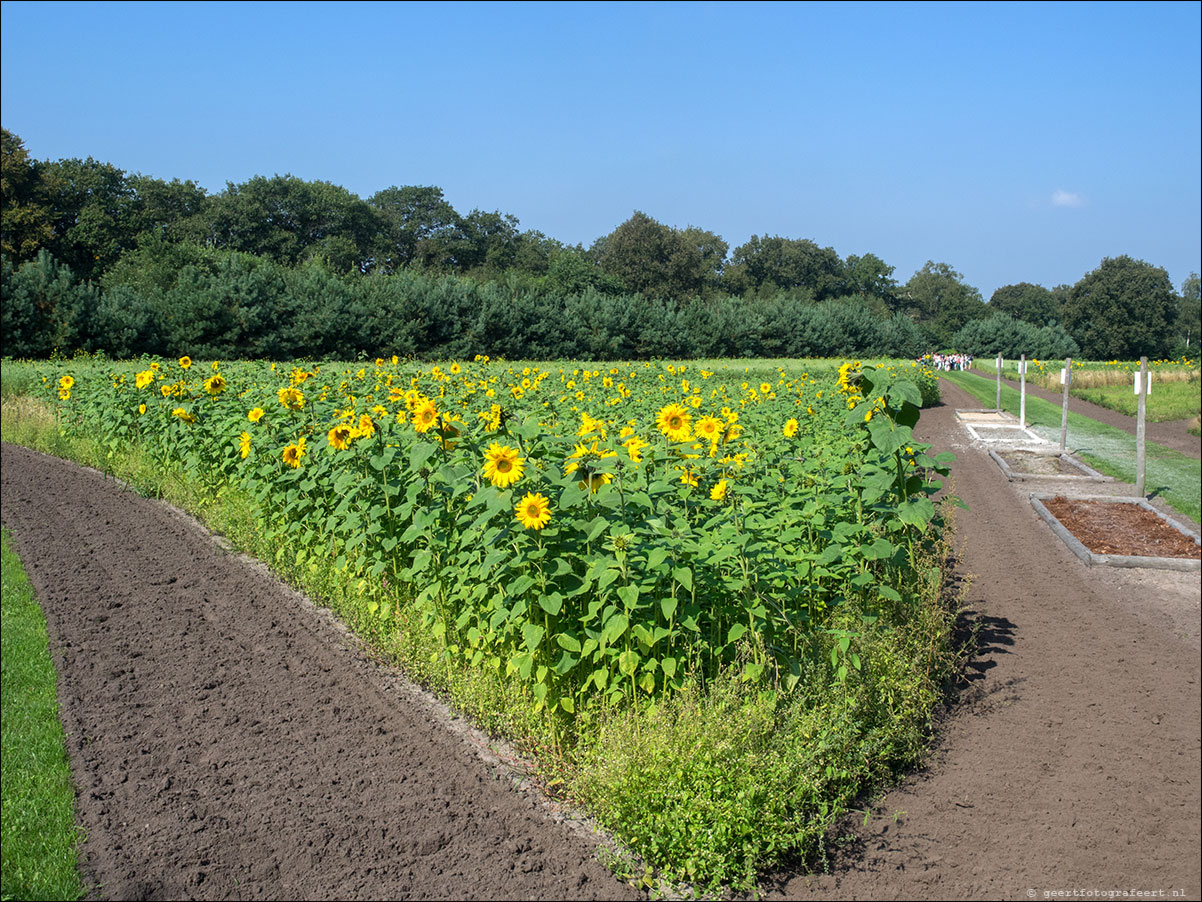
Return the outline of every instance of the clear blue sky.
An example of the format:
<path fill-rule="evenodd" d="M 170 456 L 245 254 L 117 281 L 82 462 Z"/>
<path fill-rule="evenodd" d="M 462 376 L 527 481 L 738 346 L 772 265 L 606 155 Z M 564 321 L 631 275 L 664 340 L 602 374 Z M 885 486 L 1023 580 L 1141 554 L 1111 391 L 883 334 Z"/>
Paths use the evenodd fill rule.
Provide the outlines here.
<path fill-rule="evenodd" d="M 1108 256 L 1127 254 L 1166 268 L 1175 286 L 1202 266 L 1202 80 L 1200 3 L 935 4 L 658 4 L 54 3 L 4 2 L 0 27 L 0 118 L 38 160 L 91 156 L 131 172 L 196 181 L 213 193 L 255 175 L 285 174 L 340 184 L 364 198 L 390 185 L 438 185 L 458 211 L 500 210 L 560 241 L 589 245 L 639 209 L 670 226 L 694 225 L 719 233 L 734 249 L 754 234 L 812 239 L 842 255 L 877 253 L 903 282 L 928 259 L 951 264 L 988 299 L 996 287 L 1015 282 L 1074 283 Z"/>

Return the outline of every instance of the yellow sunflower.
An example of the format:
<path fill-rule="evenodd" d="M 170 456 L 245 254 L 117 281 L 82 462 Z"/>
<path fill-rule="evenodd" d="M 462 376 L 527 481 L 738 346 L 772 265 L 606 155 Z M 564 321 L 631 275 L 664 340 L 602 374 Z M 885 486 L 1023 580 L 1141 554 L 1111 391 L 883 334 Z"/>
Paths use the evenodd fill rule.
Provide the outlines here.
<path fill-rule="evenodd" d="M 349 425 L 344 423 L 336 426 L 329 430 L 327 436 L 329 444 L 334 448 L 338 450 L 344 450 L 349 448 L 354 434 L 352 429 Z"/>
<path fill-rule="evenodd" d="M 710 495 L 711 500 L 718 501 L 722 501 L 726 498 L 728 483 L 726 479 L 722 479 L 711 488 Z"/>
<path fill-rule="evenodd" d="M 794 418 L 789 418 L 782 429 L 784 435 L 789 438 L 793 438 L 797 433 L 799 426 L 798 421 Z"/>
<path fill-rule="evenodd" d="M 678 404 L 669 404 L 660 410 L 657 416 L 656 423 L 661 432 L 671 440 L 679 442 L 688 441 L 691 437 L 690 425 L 691 421 L 691 415 L 684 407 Z"/>
<path fill-rule="evenodd" d="M 600 449 L 598 442 L 594 441 L 591 445 L 577 444 L 576 449 L 565 464 L 565 475 L 577 475 L 580 479 L 579 488 L 588 488 L 594 493 L 612 481 L 612 474 L 597 472 L 597 464 L 603 459 L 618 456 L 615 451 L 608 449 Z"/>
<path fill-rule="evenodd" d="M 191 367 L 192 363 L 191 358 L 187 356 L 184 356 L 178 359 L 178 363 L 181 368 L 186 370 Z"/>
<path fill-rule="evenodd" d="M 539 493 L 527 493 L 518 504 L 515 509 L 516 518 L 525 529 L 541 530 L 550 522 L 551 516 L 549 501 Z"/>
<path fill-rule="evenodd" d="M 63 375 L 58 382 L 59 389 L 68 391 L 74 386 L 75 381 L 71 375 Z"/>
<path fill-rule="evenodd" d="M 370 415 L 365 413 L 360 416 L 355 433 L 357 437 L 369 438 L 375 435 L 376 429 L 375 425 Z"/>
<path fill-rule="evenodd" d="M 206 392 L 210 395 L 215 397 L 224 391 L 226 387 L 226 380 L 220 374 L 216 374 L 205 381 L 203 385 Z"/>
<path fill-rule="evenodd" d="M 147 387 L 153 383 L 155 379 L 155 372 L 152 370 L 148 370 L 137 373 L 135 383 L 137 389 L 142 389 Z"/>
<path fill-rule="evenodd" d="M 251 446 L 251 437 L 250 433 L 243 431 L 240 436 L 240 453 L 242 459 L 246 459 L 249 454 Z"/>
<path fill-rule="evenodd" d="M 485 453 L 485 463 L 483 471 L 484 476 L 495 486 L 501 488 L 506 488 L 520 480 L 524 473 L 524 459 L 520 457 L 517 449 L 494 442 Z"/>
<path fill-rule="evenodd" d="M 196 417 L 185 409 L 181 407 L 178 407 L 173 410 L 172 415 L 190 424 L 196 422 Z"/>
<path fill-rule="evenodd" d="M 300 437 L 296 444 L 289 445 L 282 451 L 282 458 L 287 465 L 295 469 L 301 467 L 301 459 L 306 453 L 306 441 L 304 437 Z"/>
<path fill-rule="evenodd" d="M 250 422 L 254 423 L 258 423 L 264 415 L 265 412 L 262 408 L 256 407 L 248 412 L 247 417 Z"/>
<path fill-rule="evenodd" d="M 424 433 L 437 424 L 439 418 L 437 410 L 432 400 L 426 399 L 414 409 L 412 420 L 415 430 L 419 433 Z"/>
<path fill-rule="evenodd" d="M 280 404 L 288 409 L 298 411 L 304 407 L 305 399 L 303 392 L 295 387 L 287 387 L 279 390 L 277 395 Z"/>
<path fill-rule="evenodd" d="M 715 417 L 707 416 L 699 419 L 696 425 L 695 432 L 697 437 L 713 443 L 720 441 L 725 432 L 725 422 Z"/>

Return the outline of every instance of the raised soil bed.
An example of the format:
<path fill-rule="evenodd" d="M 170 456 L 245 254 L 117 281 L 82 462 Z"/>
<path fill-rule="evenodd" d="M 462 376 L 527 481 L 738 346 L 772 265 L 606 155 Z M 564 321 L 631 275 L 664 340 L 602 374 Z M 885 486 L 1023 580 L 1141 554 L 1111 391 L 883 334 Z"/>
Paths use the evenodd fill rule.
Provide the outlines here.
<path fill-rule="evenodd" d="M 1089 565 L 1101 565 L 1187 570 L 1202 570 L 1202 538 L 1187 527 L 1156 510 L 1145 499 L 1099 496 L 1043 495 L 1032 493 L 1031 501 L 1036 510 L 1073 551 Z"/>
<path fill-rule="evenodd" d="M 1107 477 L 1068 455 L 1061 453 L 1043 453 L 1035 451 L 1021 450 L 996 451 L 990 450 L 990 457 L 997 463 L 1009 480 L 1070 479 L 1092 482 L 1110 481 Z"/>

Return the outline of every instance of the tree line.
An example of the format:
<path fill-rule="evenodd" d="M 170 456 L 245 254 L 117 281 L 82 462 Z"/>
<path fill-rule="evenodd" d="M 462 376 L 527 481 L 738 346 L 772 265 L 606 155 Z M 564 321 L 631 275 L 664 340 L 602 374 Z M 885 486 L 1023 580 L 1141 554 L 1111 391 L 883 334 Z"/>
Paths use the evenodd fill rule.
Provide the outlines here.
<path fill-rule="evenodd" d="M 757 235 L 733 250 L 718 234 L 696 227 L 674 228 L 639 211 L 585 249 L 521 227 L 516 217 L 496 211 L 459 214 L 435 186 L 392 186 L 364 200 L 338 185 L 286 176 L 258 176 L 211 195 L 193 181 L 154 179 L 93 160 L 35 161 L 17 136 L 4 129 L 0 247 L 3 257 L 3 354 L 20 357 L 87 349 L 119 356 L 142 353 L 259 356 L 445 355 L 471 353 L 528 357 L 760 356 L 916 355 L 943 347 L 988 354 L 998 344 L 1034 343 L 1012 353 L 1108 357 L 1163 356 L 1197 337 L 1197 276 L 1177 295 L 1164 270 L 1126 257 L 1108 260 L 1074 286 L 1049 289 L 1026 283 L 999 288 L 989 303 L 948 264 L 930 261 L 902 285 L 882 258 L 870 253 L 845 257 L 811 240 Z"/>

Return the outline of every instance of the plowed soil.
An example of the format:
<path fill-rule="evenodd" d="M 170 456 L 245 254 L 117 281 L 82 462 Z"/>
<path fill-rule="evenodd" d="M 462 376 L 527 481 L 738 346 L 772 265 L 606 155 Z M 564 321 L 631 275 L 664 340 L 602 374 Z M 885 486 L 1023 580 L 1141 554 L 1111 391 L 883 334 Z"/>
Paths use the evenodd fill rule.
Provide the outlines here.
<path fill-rule="evenodd" d="M 1043 502 L 1048 511 L 1092 553 L 1110 555 L 1200 559 L 1202 553 L 1198 544 L 1146 509 L 1134 503 L 1083 501 L 1059 496 Z"/>
<path fill-rule="evenodd" d="M 4 444 L 0 483 L 3 517 L 46 611 L 82 825 L 88 833 L 82 864 L 95 898 L 634 898 L 636 894 L 593 860 L 594 843 L 481 761 L 463 734 L 360 654 L 329 618 L 255 567 L 221 550 L 192 520 L 88 471 Z M 932 762 L 833 836 L 824 874 L 783 869 L 762 886 L 771 898 L 1049 898 L 1048 893 L 1145 891 L 1198 899 L 1200 888 L 1199 580 L 1195 574 L 1087 569 L 1061 544 L 953 416 L 976 402 L 945 382 L 945 405 L 924 413 L 920 434 L 959 457 L 952 488 L 971 508 L 959 514 L 956 547 L 966 615 L 979 631 L 980 649 L 941 727 Z"/>

